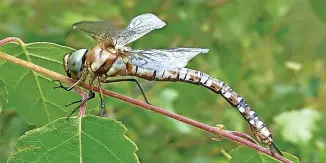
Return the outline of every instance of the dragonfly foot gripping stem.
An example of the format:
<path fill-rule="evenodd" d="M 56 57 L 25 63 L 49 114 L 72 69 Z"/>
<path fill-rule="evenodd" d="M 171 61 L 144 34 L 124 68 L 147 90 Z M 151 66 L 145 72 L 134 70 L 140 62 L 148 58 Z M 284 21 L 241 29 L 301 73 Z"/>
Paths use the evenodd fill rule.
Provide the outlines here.
<path fill-rule="evenodd" d="M 60 80 L 52 80 L 52 82 L 58 82 L 59 84 L 59 86 L 54 86 L 53 89 L 61 88 L 67 91 L 69 91 L 73 88 L 64 86 Z"/>
<path fill-rule="evenodd" d="M 281 153 L 281 152 L 273 142 L 272 143 L 271 147 L 270 145 L 270 150 L 273 155 L 276 153 L 277 153 L 282 156 L 284 155 Z"/>
<path fill-rule="evenodd" d="M 80 100 L 73 102 L 69 104 L 64 105 L 67 106 L 77 103 L 82 102 L 79 106 L 78 104 L 78 108 L 77 106 L 68 116 L 67 119 L 69 119 L 71 115 L 77 111 L 81 106 L 91 99 L 93 99 L 95 97 L 95 93 L 91 91 L 90 90 L 88 97 L 85 101 Z"/>

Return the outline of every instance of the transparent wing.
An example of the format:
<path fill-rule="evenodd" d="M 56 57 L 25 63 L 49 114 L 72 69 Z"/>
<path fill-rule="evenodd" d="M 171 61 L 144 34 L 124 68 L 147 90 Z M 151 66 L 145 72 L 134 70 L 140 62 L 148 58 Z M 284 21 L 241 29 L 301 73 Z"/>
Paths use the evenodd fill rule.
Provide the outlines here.
<path fill-rule="evenodd" d="M 148 14 L 143 14 L 136 17 L 131 20 L 128 26 L 125 30 L 119 29 L 113 25 L 110 21 L 84 21 L 73 24 L 73 28 L 81 30 L 91 36 L 96 40 L 101 41 L 108 41 L 112 43 L 118 47 L 121 47 L 130 43 L 134 41 L 148 33 L 153 30 L 161 28 L 166 25 L 163 21 L 153 14 L 147 13 Z"/>
<path fill-rule="evenodd" d="M 120 34 L 126 37 L 118 37 L 116 41 L 116 45 L 120 47 L 121 47 L 130 43 L 136 40 L 155 29 L 159 29 L 166 25 L 166 24 L 155 15 L 150 13 L 145 13 L 147 14 L 143 14 L 136 17 L 131 20 L 127 28 Z M 130 32 L 131 30 L 133 34 L 131 35 L 129 34 Z"/>
<path fill-rule="evenodd" d="M 158 49 L 136 50 L 130 50 L 131 55 L 129 61 L 129 63 L 145 68 L 157 70 L 169 70 L 178 68 L 182 68 L 186 66 L 189 60 L 190 60 L 197 55 L 201 53 L 208 53 L 209 49 L 193 48 L 175 48 L 171 49 Z"/>
<path fill-rule="evenodd" d="M 125 31 L 116 27 L 109 21 L 83 21 L 73 24 L 73 28 L 76 29 L 80 30 L 86 33 L 98 41 L 108 41 L 114 43 L 116 38 L 123 37 L 129 37 L 134 35 L 136 33 L 133 31 Z"/>

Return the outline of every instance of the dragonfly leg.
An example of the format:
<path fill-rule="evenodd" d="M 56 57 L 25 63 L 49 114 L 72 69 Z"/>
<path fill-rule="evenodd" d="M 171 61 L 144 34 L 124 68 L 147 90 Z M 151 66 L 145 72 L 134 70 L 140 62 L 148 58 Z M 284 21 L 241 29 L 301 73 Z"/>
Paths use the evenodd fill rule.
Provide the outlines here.
<path fill-rule="evenodd" d="M 79 100 L 72 102 L 68 104 L 65 104 L 65 107 L 67 107 L 73 104 L 79 103 L 83 101 L 82 100 Z"/>
<path fill-rule="evenodd" d="M 52 82 L 58 82 L 59 84 L 59 86 L 54 86 L 53 89 L 61 88 L 67 91 L 70 91 L 76 86 L 83 81 L 83 79 L 79 79 L 79 80 L 69 87 L 64 86 L 60 80 L 52 80 Z"/>
<path fill-rule="evenodd" d="M 64 86 L 63 85 L 61 81 L 59 80 L 52 80 L 52 82 L 58 82 L 59 84 L 59 86 L 54 86 L 53 89 L 61 88 L 67 91 L 70 91 L 73 87 L 72 88 Z M 67 107 L 73 104 L 75 104 L 81 102 L 82 102 L 82 100 L 78 100 L 71 103 L 67 104 L 65 104 L 65 107 Z"/>
<path fill-rule="evenodd" d="M 275 154 L 275 152 L 282 156 L 284 155 L 281 153 L 281 152 L 273 142 L 272 141 L 272 145 L 270 145 L 270 150 L 273 155 Z"/>
<path fill-rule="evenodd" d="M 53 86 L 53 89 L 61 88 L 67 91 L 68 91 L 68 89 L 69 87 L 64 86 L 60 80 L 52 80 L 52 82 L 58 82 L 59 84 L 59 86 Z"/>
<path fill-rule="evenodd" d="M 101 84 L 101 82 L 99 82 L 99 90 L 100 94 L 99 95 L 100 99 L 101 113 L 101 117 L 105 116 L 104 115 L 105 108 L 105 104 L 103 98 L 103 94 Z"/>
<path fill-rule="evenodd" d="M 101 111 L 101 117 L 105 116 L 104 115 L 105 108 L 105 104 L 103 99 L 100 95 L 100 99 Z"/>
<path fill-rule="evenodd" d="M 148 101 L 146 96 L 142 88 L 139 83 L 136 79 L 115 79 L 113 80 L 105 80 L 101 82 L 105 83 L 109 83 L 120 82 L 128 81 L 126 82 L 135 82 L 140 90 L 144 99 L 146 100 L 144 101 L 148 104 L 150 104 L 149 101 Z"/>
<path fill-rule="evenodd" d="M 74 113 L 85 103 L 91 99 L 93 99 L 95 97 L 95 93 L 92 91 L 90 91 L 88 97 L 85 101 L 80 100 L 73 102 L 70 104 L 68 104 L 68 106 L 72 104 L 79 103 L 77 102 L 82 102 L 79 106 L 78 104 L 78 108 L 77 106 L 68 116 L 67 118 L 68 120 L 70 116 Z"/>

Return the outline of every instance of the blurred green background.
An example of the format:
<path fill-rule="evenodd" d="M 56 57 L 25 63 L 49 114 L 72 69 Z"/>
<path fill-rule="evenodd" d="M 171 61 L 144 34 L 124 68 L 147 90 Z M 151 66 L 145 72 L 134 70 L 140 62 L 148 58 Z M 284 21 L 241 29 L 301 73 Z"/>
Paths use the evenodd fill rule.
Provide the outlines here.
<path fill-rule="evenodd" d="M 162 29 L 154 31 L 129 45 L 136 49 L 143 48 L 201 47 L 210 49 L 209 54 L 196 56 L 186 67 L 205 72 L 227 83 L 250 104 L 272 132 L 276 143 L 281 150 L 298 156 L 301 162 L 318 163 L 326 162 L 326 124 L 321 120 L 325 117 L 326 95 L 326 24 L 326 2 L 322 0 L 177 0 L 138 0 L 134 1 L 122 0 L 96 0 L 92 1 L 82 0 L 46 0 L 42 1 L 32 0 L 21 1 L 17 0 L 0 0 L 0 39 L 11 36 L 20 37 L 25 43 L 47 41 L 76 48 L 90 48 L 96 43 L 87 35 L 71 30 L 72 23 L 83 20 L 110 20 L 120 28 L 124 28 L 133 17 L 146 12 L 154 13 L 168 24 Z M 127 135 L 136 143 L 139 149 L 137 154 L 141 162 L 184 162 L 195 163 L 228 162 L 226 153 L 239 145 L 227 140 L 216 142 L 211 140 L 212 136 L 200 130 L 125 103 L 111 98 L 106 98 L 106 116 L 122 121 L 128 129 Z M 183 83 L 150 82 L 139 79 L 151 103 L 211 125 L 224 124 L 227 129 L 250 133 L 248 126 L 240 114 L 221 97 L 201 87 Z M 0 116 L 0 162 L 5 162 L 15 151 L 15 140 L 33 127 L 26 124 L 22 118 L 12 110 L 3 110 Z M 119 83 L 107 86 L 108 89 L 130 96 L 142 99 L 140 92 L 134 84 Z"/>

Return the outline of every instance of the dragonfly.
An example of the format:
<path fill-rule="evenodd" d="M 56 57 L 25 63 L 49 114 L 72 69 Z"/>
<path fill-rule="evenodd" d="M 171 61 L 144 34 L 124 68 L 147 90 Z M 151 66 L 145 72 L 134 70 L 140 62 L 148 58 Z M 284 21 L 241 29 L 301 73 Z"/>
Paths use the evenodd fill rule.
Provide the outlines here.
<path fill-rule="evenodd" d="M 268 146 L 272 153 L 282 154 L 273 141 L 271 133 L 264 123 L 257 115 L 246 101 L 223 81 L 212 77 L 204 72 L 186 68 L 185 67 L 190 60 L 199 54 L 203 54 L 208 53 L 209 49 L 199 48 L 181 48 L 159 49 L 132 49 L 126 45 L 136 40 L 154 30 L 164 27 L 167 24 L 152 13 L 146 13 L 135 17 L 131 20 L 126 29 L 120 30 L 108 21 L 82 21 L 74 24 L 73 28 L 84 32 L 94 38 L 98 43 L 90 49 L 80 49 L 75 51 L 70 54 L 65 55 L 63 63 L 67 76 L 77 81 L 69 87 L 65 86 L 59 81 L 59 86 L 53 88 L 62 88 L 69 91 L 80 84 L 81 82 L 88 81 L 90 85 L 90 91 L 88 99 L 83 101 L 77 101 L 72 103 L 82 102 L 81 105 L 90 99 L 94 98 L 95 94 L 93 90 L 94 81 L 97 81 L 99 87 L 104 83 L 122 82 L 124 81 L 135 82 L 138 86 L 146 102 L 149 103 L 141 87 L 136 79 L 112 79 L 113 77 L 124 76 L 131 76 L 140 78 L 151 81 L 183 82 L 202 86 L 215 93 L 220 95 L 232 106 L 237 109 L 248 123 L 253 134 L 260 142 Z M 101 105 L 101 115 L 103 116 L 105 106 L 101 89 L 99 93 Z M 68 117 L 72 115 L 79 107 L 77 107 Z"/>

